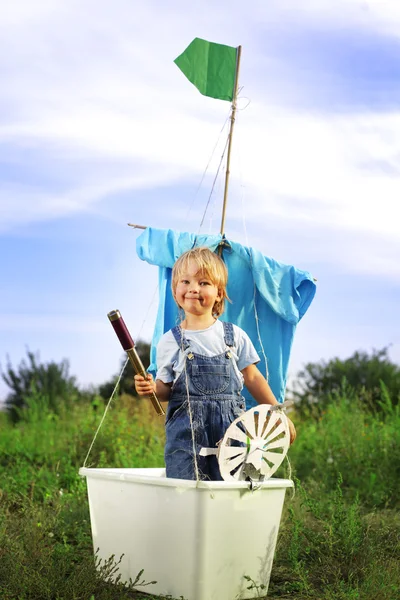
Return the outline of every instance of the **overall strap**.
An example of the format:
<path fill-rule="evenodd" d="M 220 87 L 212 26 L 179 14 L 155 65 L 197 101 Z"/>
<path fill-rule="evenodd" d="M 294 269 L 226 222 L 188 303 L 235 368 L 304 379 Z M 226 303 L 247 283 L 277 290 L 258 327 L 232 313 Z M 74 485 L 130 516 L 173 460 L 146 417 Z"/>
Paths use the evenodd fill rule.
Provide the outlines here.
<path fill-rule="evenodd" d="M 177 326 L 173 328 L 172 327 L 171 331 L 180 349 L 184 351 L 190 347 L 189 343 L 186 339 L 184 335 L 180 326 Z"/>
<path fill-rule="evenodd" d="M 234 346 L 234 332 L 232 323 L 224 322 L 223 320 L 224 336 L 225 344 L 230 347 Z"/>

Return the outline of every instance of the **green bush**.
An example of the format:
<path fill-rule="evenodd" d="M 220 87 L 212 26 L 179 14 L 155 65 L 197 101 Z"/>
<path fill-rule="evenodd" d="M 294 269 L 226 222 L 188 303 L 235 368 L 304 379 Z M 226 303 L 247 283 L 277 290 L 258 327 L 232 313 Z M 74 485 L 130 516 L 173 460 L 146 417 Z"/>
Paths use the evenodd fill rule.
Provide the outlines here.
<path fill-rule="evenodd" d="M 76 378 L 69 375 L 69 362 L 65 359 L 59 364 L 53 361 L 46 364 L 40 363 L 39 355 L 27 350 L 27 360 L 22 360 L 17 368 L 13 368 L 9 360 L 5 372 L 1 372 L 2 379 L 11 390 L 6 399 L 6 407 L 14 423 L 22 418 L 22 411 L 40 400 L 43 411 L 47 408 L 56 414 L 62 406 L 71 406 L 79 398 L 80 393 L 76 384 Z"/>
<path fill-rule="evenodd" d="M 400 398 L 400 366 L 390 361 L 387 347 L 380 350 L 375 350 L 370 354 L 363 351 L 357 351 L 350 357 L 344 360 L 334 358 L 327 362 L 309 363 L 297 374 L 296 383 L 296 389 L 292 390 L 292 394 L 296 400 L 297 410 L 302 413 L 319 415 L 329 405 L 334 401 L 337 395 L 348 394 L 351 389 L 362 403 L 365 409 L 373 412 L 380 411 L 381 386 L 383 382 L 390 396 L 393 405 L 398 405 Z"/>

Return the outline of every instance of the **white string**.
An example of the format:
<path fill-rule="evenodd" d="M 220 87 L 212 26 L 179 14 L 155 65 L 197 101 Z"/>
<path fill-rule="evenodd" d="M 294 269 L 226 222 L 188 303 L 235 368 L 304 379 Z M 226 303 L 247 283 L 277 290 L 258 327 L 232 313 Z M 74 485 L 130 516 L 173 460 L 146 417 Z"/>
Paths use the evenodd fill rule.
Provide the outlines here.
<path fill-rule="evenodd" d="M 247 248 L 249 246 L 249 242 L 247 228 L 246 219 L 245 204 L 244 200 L 245 198 L 244 187 L 241 181 L 241 194 L 242 214 L 242 223 L 244 231 L 246 243 Z"/>
<path fill-rule="evenodd" d="M 291 498 L 292 501 L 295 497 L 296 491 L 295 483 L 292 478 L 292 469 L 291 464 L 287 453 L 286 455 L 286 459 L 288 467 L 288 474 L 287 478 L 293 483 L 293 490 Z"/>
<path fill-rule="evenodd" d="M 195 434 L 193 426 L 193 418 L 191 406 L 191 402 L 189 390 L 188 376 L 186 363 L 188 359 L 186 355 L 184 364 L 185 376 L 185 380 L 187 396 L 188 408 L 189 418 L 191 430 L 192 444 L 192 448 L 196 480 L 197 484 L 200 480 L 200 477 L 197 459 L 196 445 L 195 438 Z M 183 338 L 182 340 L 182 347 L 183 345 Z M 182 334 L 182 328 L 181 331 Z"/>
<path fill-rule="evenodd" d="M 242 220 L 243 228 L 247 247 L 250 247 L 248 236 L 246 218 L 245 187 L 243 184 L 243 178 L 240 147 L 241 148 L 239 143 L 238 157 L 239 169 L 239 174 L 241 190 Z M 266 372 L 265 377 L 268 382 L 269 376 L 268 363 L 264 347 L 262 341 L 259 325 L 259 319 L 256 304 L 256 286 L 254 281 L 254 293 L 253 295 L 254 311 L 258 339 L 261 347 L 261 351 L 265 362 Z M 286 454 L 286 459 L 288 467 L 288 474 L 287 478 L 293 482 L 293 492 L 291 498 L 293 501 L 296 491 L 294 482 L 292 479 L 292 469 L 288 454 Z M 249 100 L 248 104 L 240 110 L 243 110 L 247 108 L 251 101 Z M 254 491 L 262 488 L 259 487 L 255 487 Z M 251 255 L 250 260 L 251 262 Z"/>
<path fill-rule="evenodd" d="M 230 116 L 230 110 L 227 116 L 223 125 L 220 131 L 216 142 L 213 149 L 210 157 L 197 188 L 191 203 L 188 209 L 185 220 L 188 221 L 189 215 L 193 207 L 193 205 L 197 197 L 202 185 L 210 165 L 217 147 L 220 141 L 220 139 L 228 121 Z M 204 221 L 204 215 L 203 218 Z M 208 202 L 209 204 L 209 199 Z"/>
<path fill-rule="evenodd" d="M 138 340 L 140 339 L 140 336 L 143 328 L 146 322 L 151 309 L 155 301 L 156 295 L 158 291 L 159 287 L 158 282 L 154 290 L 153 295 L 151 300 L 144 318 L 141 324 L 138 332 L 135 339 Z"/>
<path fill-rule="evenodd" d="M 222 187 L 222 181 L 224 178 L 224 174 L 225 168 L 223 165 L 221 173 L 221 177 L 216 181 L 216 185 L 215 192 L 213 196 L 212 201 L 209 207 L 208 230 L 208 235 L 213 235 L 215 232 L 215 226 L 212 225 L 215 223 L 215 211 L 217 204 L 216 199 L 222 197 L 221 191 Z"/>
<path fill-rule="evenodd" d="M 107 404 L 103 415 L 99 425 L 97 429 L 84 461 L 83 467 L 85 467 L 89 456 L 94 444 L 101 427 L 103 423 L 108 410 L 111 403 L 118 388 L 119 384 L 128 362 L 130 361 L 128 357 L 123 366 L 116 383 L 113 391 Z"/>
<path fill-rule="evenodd" d="M 256 305 L 257 290 L 253 275 L 253 296 L 254 314 L 258 341 L 261 349 L 261 353 L 265 363 L 265 376 L 268 383 L 269 378 L 269 373 L 267 357 L 262 340 L 259 324 L 260 321 Z M 239 143 L 238 155 L 239 175 L 241 191 L 242 217 L 242 221 L 246 243 L 246 246 L 249 247 L 249 242 L 247 229 L 245 204 L 245 187 L 243 183 L 242 162 L 240 149 L 241 147 Z M 252 258 L 250 253 L 250 260 L 251 272 L 252 270 Z M 249 102 L 242 110 L 244 110 L 249 105 L 250 101 Z"/>
<path fill-rule="evenodd" d="M 94 444 L 101 427 L 105 419 L 106 415 L 120 383 L 122 376 L 129 361 L 129 358 L 127 358 L 118 377 L 116 384 L 106 406 L 105 410 L 99 425 L 97 429 L 87 454 L 83 465 L 85 468 L 86 463 Z M 142 322 L 135 340 L 140 340 L 140 335 L 149 314 L 150 310 L 154 303 L 156 294 L 158 290 L 158 283 L 153 293 L 153 296 L 148 308 L 147 312 Z"/>
<path fill-rule="evenodd" d="M 199 234 L 204 222 L 205 218 L 214 190 L 221 166 L 228 146 L 229 138 L 229 134 L 228 134 L 220 161 L 218 167 L 216 174 L 214 178 L 211 190 L 203 215 L 197 234 Z"/>
<path fill-rule="evenodd" d="M 121 380 L 122 376 L 129 361 L 129 358 L 127 358 L 122 368 L 112 393 L 109 399 L 107 404 L 103 415 L 90 446 L 83 465 L 85 468 L 86 463 L 94 444 L 101 427 L 104 421 L 110 405 L 115 395 Z M 138 340 L 140 339 L 140 335 L 148 317 L 150 311 L 154 303 L 157 291 L 158 291 L 158 283 L 154 290 L 153 295 L 144 318 L 140 326 L 139 330 L 135 339 Z"/>
<path fill-rule="evenodd" d="M 255 320 L 257 331 L 258 340 L 261 348 L 261 352 L 265 362 L 265 377 L 268 383 L 269 379 L 269 373 L 267 357 L 264 348 L 261 336 L 259 325 L 260 320 L 259 319 L 256 304 L 256 285 L 254 281 L 254 291 L 253 298 L 254 310 Z M 250 258 L 250 263 L 251 261 L 251 256 Z"/>
<path fill-rule="evenodd" d="M 293 484 L 293 490 L 291 498 L 291 500 L 293 500 L 295 496 L 296 492 L 295 483 L 292 478 L 292 467 L 289 459 L 288 452 L 287 452 L 285 457 L 287 462 L 288 468 L 288 473 L 287 477 Z M 278 410 L 282 410 L 285 414 L 286 418 L 289 418 L 286 413 L 288 405 L 290 407 L 293 403 L 293 401 L 285 401 L 285 402 L 281 404 Z M 290 428 L 289 430 L 289 437 L 290 435 Z"/>

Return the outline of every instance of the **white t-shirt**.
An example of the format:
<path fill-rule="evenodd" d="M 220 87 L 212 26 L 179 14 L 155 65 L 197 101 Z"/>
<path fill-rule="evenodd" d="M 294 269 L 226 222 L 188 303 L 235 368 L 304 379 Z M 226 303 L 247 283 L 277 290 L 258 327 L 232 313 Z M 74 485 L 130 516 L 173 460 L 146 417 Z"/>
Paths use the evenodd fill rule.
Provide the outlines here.
<path fill-rule="evenodd" d="M 224 329 L 221 321 L 217 320 L 211 326 L 203 330 L 183 330 L 184 336 L 191 345 L 186 351 L 182 351 L 179 347 L 171 330 L 162 336 L 157 347 L 157 371 L 156 378 L 165 383 L 175 382 L 183 370 L 187 354 L 191 352 L 205 356 L 213 356 L 221 354 L 227 350 L 224 338 Z M 260 359 L 249 337 L 240 327 L 233 325 L 234 341 L 234 346 L 230 348 L 232 355 L 235 360 L 234 364 L 242 381 L 243 377 L 240 371 L 251 364 L 259 363 Z"/>

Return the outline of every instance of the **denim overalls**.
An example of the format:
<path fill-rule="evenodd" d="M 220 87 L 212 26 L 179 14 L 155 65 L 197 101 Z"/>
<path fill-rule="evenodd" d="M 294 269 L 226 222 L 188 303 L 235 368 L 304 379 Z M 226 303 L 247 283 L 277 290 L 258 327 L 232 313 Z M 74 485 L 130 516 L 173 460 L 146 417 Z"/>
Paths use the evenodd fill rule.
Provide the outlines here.
<path fill-rule="evenodd" d="M 234 365 L 234 359 L 230 350 L 234 343 L 233 324 L 223 322 L 226 351 L 216 356 L 204 356 L 190 352 L 190 345 L 179 326 L 171 329 L 178 345 L 186 354 L 185 367 L 172 388 L 166 416 L 166 440 L 165 453 L 166 475 L 171 478 L 196 479 L 193 451 L 192 432 L 188 407 L 188 395 L 189 393 L 194 438 L 199 475 L 200 479 L 222 480 L 216 456 L 198 456 L 202 447 L 215 448 L 217 443 L 222 439 L 228 427 L 245 409 L 245 401 L 241 394 L 243 383 Z"/>

